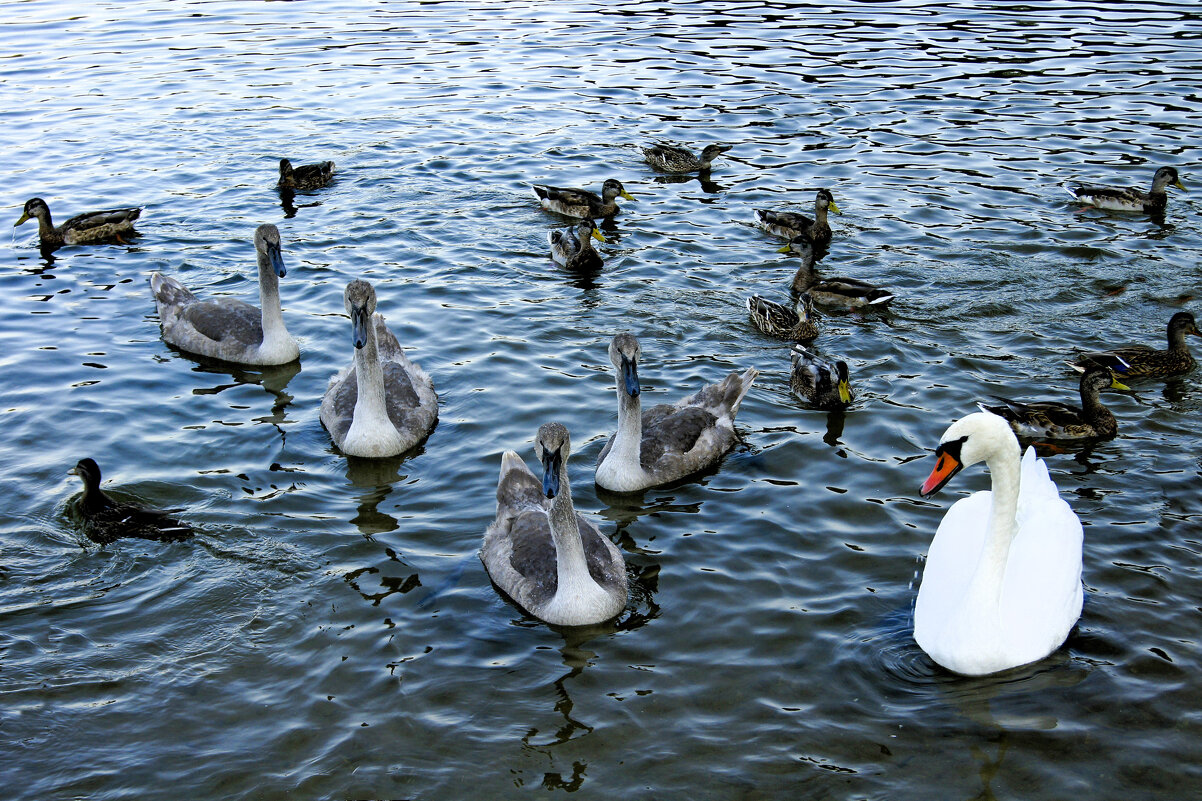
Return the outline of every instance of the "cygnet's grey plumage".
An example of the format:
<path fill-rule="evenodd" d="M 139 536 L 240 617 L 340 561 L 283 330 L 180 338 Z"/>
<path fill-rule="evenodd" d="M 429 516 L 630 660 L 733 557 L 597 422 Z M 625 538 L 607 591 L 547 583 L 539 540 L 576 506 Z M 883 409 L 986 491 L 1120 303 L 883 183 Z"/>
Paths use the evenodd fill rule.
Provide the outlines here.
<path fill-rule="evenodd" d="M 627 598 L 625 563 L 620 550 L 589 521 L 574 511 L 567 468 L 570 446 L 567 429 L 557 422 L 541 425 L 535 440 L 535 452 L 543 466 L 541 479 L 533 474 L 514 450 L 504 452 L 498 485 L 496 518 L 486 531 L 480 557 L 492 581 L 523 609 L 544 621 L 558 625 L 585 625 L 605 621 L 623 612 Z"/>
<path fill-rule="evenodd" d="M 203 302 L 175 279 L 158 272 L 152 273 L 150 281 L 158 310 L 164 341 L 184 351 L 230 362 L 253 365 L 276 365 L 290 363 L 299 357 L 299 347 L 285 327 L 280 303 L 278 279 L 287 275 L 281 253 L 280 235 L 275 225 L 263 224 L 256 230 L 254 240 L 257 256 L 261 309 L 237 299 L 222 297 Z"/>
<path fill-rule="evenodd" d="M 382 315 L 375 313 L 377 300 L 374 288 L 367 281 L 356 279 L 348 284 L 344 293 L 344 304 L 351 321 L 354 356 L 351 364 L 331 378 L 321 406 L 320 418 L 337 446 L 347 455 L 366 457 L 394 456 L 409 450 L 426 438 L 438 422 L 438 398 L 430 378 L 419 366 L 408 359 L 395 336 L 387 327 Z"/>
<path fill-rule="evenodd" d="M 597 463 L 596 482 L 601 488 L 617 492 L 632 492 L 684 478 L 717 462 L 739 439 L 732 423 L 741 403 L 758 373 L 754 368 L 729 374 L 722 382 L 705 386 L 696 393 L 674 404 L 660 404 L 642 412 L 637 367 L 642 352 L 637 338 L 627 332 L 615 336 L 609 347 L 609 357 L 617 372 L 618 430 L 602 450 Z"/>

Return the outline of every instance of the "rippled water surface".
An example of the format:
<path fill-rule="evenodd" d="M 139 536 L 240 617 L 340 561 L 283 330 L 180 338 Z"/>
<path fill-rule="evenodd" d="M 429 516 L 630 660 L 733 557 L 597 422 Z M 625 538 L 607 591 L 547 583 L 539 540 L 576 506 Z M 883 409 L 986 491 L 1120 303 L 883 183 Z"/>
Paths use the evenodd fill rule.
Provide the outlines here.
<path fill-rule="evenodd" d="M 27 198 L 44 197 L 59 221 L 87 209 L 144 205 L 136 240 L 40 255 L 30 223 L 12 232 L 0 274 L 0 403 L 5 501 L 0 517 L 0 782 L 8 799 L 512 798 L 545 788 L 598 798 L 1187 798 L 1202 792 L 1200 477 L 1201 372 L 1105 396 L 1121 427 L 1115 441 L 1048 457 L 1053 479 L 1084 522 L 1086 603 L 1078 629 L 1050 659 L 989 679 L 961 679 L 938 669 L 911 639 L 911 615 L 924 553 L 946 508 L 965 492 L 989 486 L 986 470 L 972 467 L 930 502 L 917 495 L 941 431 L 988 394 L 1073 399 L 1076 383 L 1062 362 L 1076 348 L 1161 340 L 1172 312 L 1202 309 L 1198 193 L 1172 192 L 1166 218 L 1078 210 L 1064 201 L 1072 179 L 1147 186 L 1157 165 L 1177 166 L 1187 187 L 1202 187 L 1202 21 L 1194 4 L 993 4 L 475 3 L 8 3 L 0 28 L 4 220 L 16 221 Z M 561 631 L 525 616 L 496 592 L 475 556 L 492 513 L 501 451 L 514 448 L 533 465 L 533 432 L 551 418 L 571 429 L 575 504 L 623 549 L 632 577 L 630 605 L 615 623 Z M 673 400 L 739 367 L 762 371 L 737 418 L 744 442 L 710 474 L 629 498 L 597 491 L 590 469 L 617 420 L 607 342 L 620 329 L 640 335 L 647 401 Z M 816 348 L 849 361 L 857 400 L 844 415 L 809 409 L 788 390 L 788 346 L 751 329 L 742 304 L 750 292 L 786 300 L 793 261 L 750 223 L 753 207 L 807 209 L 823 185 L 844 209 L 822 269 L 889 285 L 900 296 L 887 313 L 825 315 Z M 341 291 L 352 276 L 373 280 L 392 328 L 441 393 L 440 424 L 422 448 L 404 459 L 348 460 L 333 448 L 317 414 L 327 380 L 352 354 Z M 289 273 L 281 285 L 287 323 L 302 345 L 299 366 L 255 370 L 197 361 L 162 344 L 147 276 L 165 270 L 202 293 L 254 299 L 252 232 L 264 221 L 280 226 Z M 593 186 L 617 176 L 636 197 L 606 228 L 605 267 L 595 276 L 570 275 L 547 258 L 546 233 L 564 221 L 537 208 L 530 182 Z M 83 455 L 97 458 L 113 495 L 176 508 L 200 531 L 191 542 L 90 544 L 67 514 L 79 484 L 65 472 Z M 657 140 L 733 145 L 707 178 L 665 179 L 643 164 L 637 146 Z M 278 158 L 337 161 L 334 185 L 285 204 L 273 189 Z"/>

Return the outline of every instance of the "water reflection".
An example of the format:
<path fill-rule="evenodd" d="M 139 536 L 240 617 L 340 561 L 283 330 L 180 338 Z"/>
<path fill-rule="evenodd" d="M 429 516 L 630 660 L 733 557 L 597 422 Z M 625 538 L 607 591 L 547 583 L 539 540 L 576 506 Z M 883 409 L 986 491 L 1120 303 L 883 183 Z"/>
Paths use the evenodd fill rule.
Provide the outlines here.
<path fill-rule="evenodd" d="M 611 623 L 602 625 L 574 628 L 557 628 L 565 642 L 560 651 L 568 671 L 552 682 L 555 700 L 553 708 L 563 719 L 563 724 L 557 727 L 549 738 L 536 743 L 535 739 L 540 733 L 539 729 L 533 727 L 521 740 L 526 747 L 545 748 L 569 742 L 577 734 L 586 734 L 593 731 L 593 727 L 572 717 L 574 705 L 566 685 L 578 675 L 598 657 L 597 653 L 584 647 L 592 640 L 610 634 L 615 630 Z"/>
<path fill-rule="evenodd" d="M 406 480 L 407 476 L 400 473 L 401 464 L 410 456 L 418 454 L 424 449 L 420 448 L 416 451 L 399 456 L 379 458 L 365 458 L 346 456 L 346 477 L 351 486 L 365 490 L 356 495 L 356 515 L 350 520 L 368 540 L 374 535 L 394 530 L 400 525 L 397 519 L 378 510 L 379 504 L 391 494 L 396 483 Z"/>
<path fill-rule="evenodd" d="M 416 572 L 405 575 L 381 575 L 381 569 L 374 566 L 366 566 L 348 572 L 342 577 L 346 583 L 373 606 L 379 606 L 383 600 L 394 594 L 404 595 L 421 586 L 420 578 Z M 379 577 L 378 585 L 381 589 L 375 592 L 370 591 L 362 586 L 366 577 L 375 577 Z M 398 559 L 393 551 L 387 550 L 389 556 L 399 564 L 408 569 L 406 565 Z"/>
<path fill-rule="evenodd" d="M 657 487 L 629 493 L 616 493 L 597 486 L 595 489 L 598 500 L 606 506 L 596 512 L 601 518 L 614 522 L 616 527 L 613 538 L 624 551 L 632 553 L 649 553 L 642 550 L 627 531 L 628 527 L 640 517 L 665 513 L 697 514 L 701 511 L 702 501 L 677 504 L 675 494 L 662 494 L 665 488 Z M 646 501 L 647 493 L 651 493 L 655 496 L 649 505 Z"/>
<path fill-rule="evenodd" d="M 653 178 L 654 182 L 662 184 L 681 184 L 695 181 L 699 183 L 702 192 L 713 195 L 717 195 L 726 191 L 729 187 L 717 183 L 711 180 L 709 170 L 696 174 L 668 175 L 658 175 Z M 710 199 L 704 199 L 700 202 L 710 202 Z"/>
<path fill-rule="evenodd" d="M 217 395 L 229 389 L 247 385 L 258 385 L 273 398 L 270 415 L 254 418 L 255 422 L 274 424 L 284 437 L 285 432 L 281 425 L 285 421 L 287 408 L 295 398 L 287 390 L 288 383 L 302 370 L 299 360 L 284 365 L 262 366 L 242 366 L 183 353 L 179 354 L 199 363 L 191 369 L 194 373 L 229 376 L 234 382 L 193 388 L 192 393 L 196 395 Z"/>
<path fill-rule="evenodd" d="M 278 189 L 280 200 L 280 204 L 284 214 L 285 219 L 291 219 L 296 216 L 300 208 L 312 208 L 322 205 L 320 200 L 297 204 L 294 202 L 296 195 L 294 191 L 285 189 Z"/>
<path fill-rule="evenodd" d="M 602 275 L 604 264 L 593 267 L 560 267 L 567 277 L 568 284 L 576 288 L 588 291 L 598 289 L 601 285 L 597 279 Z M 593 296 L 591 306 L 586 302 L 585 308 L 592 308 L 601 303 L 603 299 Z"/>
<path fill-rule="evenodd" d="M 842 445 L 841 438 L 843 435 L 846 418 L 846 414 L 845 410 L 832 410 L 827 415 L 827 427 L 826 432 L 823 437 L 823 442 L 832 447 L 836 447 Z"/>

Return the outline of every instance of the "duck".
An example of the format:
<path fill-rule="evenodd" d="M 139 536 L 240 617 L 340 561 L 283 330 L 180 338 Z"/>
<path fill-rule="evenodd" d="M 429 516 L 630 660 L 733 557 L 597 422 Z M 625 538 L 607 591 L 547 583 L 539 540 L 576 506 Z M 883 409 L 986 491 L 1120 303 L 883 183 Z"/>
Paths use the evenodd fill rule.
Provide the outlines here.
<path fill-rule="evenodd" d="M 919 491 L 925 498 L 933 495 L 964 467 L 984 461 L 991 474 L 992 488 L 958 500 L 945 514 L 930 545 L 914 610 L 914 640 L 938 665 L 955 673 L 972 676 L 988 675 L 1041 660 L 1062 645 L 1080 616 L 1082 605 L 1082 528 L 1080 520 L 1060 495 L 1044 464 L 1029 446 L 1022 458 L 1017 438 L 1006 420 L 989 412 L 975 412 L 953 423 L 944 433 L 935 452 L 936 464 Z"/>
<path fill-rule="evenodd" d="M 817 190 L 815 197 L 815 215 L 813 219 L 799 213 L 781 212 L 765 209 L 754 209 L 754 218 L 765 229 L 775 235 L 790 239 L 802 234 L 808 235 L 812 243 L 818 247 L 826 247 L 832 239 L 832 233 L 827 219 L 828 210 L 838 214 L 842 213 L 836 204 L 830 191 L 824 188 Z"/>
<path fill-rule="evenodd" d="M 571 442 L 565 425 L 552 421 L 539 427 L 535 440 L 535 452 L 542 465 L 541 478 L 532 473 L 518 454 L 510 449 L 503 454 L 497 493 L 496 519 L 487 528 L 479 556 L 491 580 L 527 613 L 551 625 L 580 626 L 604 622 L 618 616 L 626 606 L 628 594 L 625 561 L 619 549 L 592 523 L 574 510 L 567 467 Z"/>
<path fill-rule="evenodd" d="M 537 184 L 531 186 L 543 208 L 569 217 L 586 218 L 603 218 L 612 217 L 619 209 L 615 201 L 619 197 L 632 201 L 636 199 L 626 191 L 620 181 L 611 178 L 604 181 L 601 196 L 585 189 L 566 188 Z"/>
<path fill-rule="evenodd" d="M 67 473 L 78 477 L 84 485 L 83 493 L 73 506 L 83 522 L 83 532 L 89 539 L 100 544 L 108 544 L 120 538 L 127 537 L 163 541 L 180 541 L 192 536 L 194 532 L 188 524 L 170 516 L 175 510 L 161 510 L 115 501 L 100 489 L 101 470 L 93 458 L 83 458 Z"/>
<path fill-rule="evenodd" d="M 1055 401 L 1047 401 L 1028 403 L 1016 401 L 1000 396 L 992 396 L 998 404 L 977 403 L 981 410 L 1004 418 L 1019 437 L 1067 440 L 1090 439 L 1112 440 L 1117 435 L 1117 423 L 1113 415 L 1100 401 L 1099 394 L 1104 389 L 1130 390 L 1127 386 L 1119 382 L 1108 368 L 1091 365 L 1081 377 L 1079 385 L 1081 408 Z"/>
<path fill-rule="evenodd" d="M 276 188 L 283 191 L 291 191 L 319 189 L 329 184 L 333 177 L 335 165 L 333 161 L 325 161 L 293 167 L 289 159 L 281 158 L 279 165 L 279 179 Z"/>
<path fill-rule="evenodd" d="M 703 172 L 711 169 L 712 161 L 721 154 L 730 150 L 732 146 L 720 144 L 712 144 L 705 146 L 699 158 L 687 148 L 665 144 L 657 144 L 653 146 L 641 148 L 646 162 L 656 169 L 670 173 L 680 173 Z"/>
<path fill-rule="evenodd" d="M 1135 188 L 1128 188 L 1108 186 L 1072 185 L 1067 189 L 1075 200 L 1106 210 L 1144 212 L 1155 214 L 1164 212 L 1167 205 L 1167 194 L 1166 189 L 1170 186 L 1187 191 L 1174 167 L 1163 166 L 1155 171 L 1151 188 L 1147 193 Z"/>
<path fill-rule="evenodd" d="M 803 293 L 798 299 L 794 309 L 773 301 L 767 300 L 758 295 L 753 295 L 745 300 L 751 322 L 758 330 L 767 335 L 794 341 L 814 339 L 819 333 L 819 328 L 812 318 L 813 308 L 812 296 Z"/>
<path fill-rule="evenodd" d="M 580 270 L 599 269 L 602 265 L 602 258 L 592 246 L 593 239 L 606 243 L 604 235 L 600 232 L 592 218 L 585 218 L 574 226 L 561 230 L 557 229 L 549 232 L 549 239 L 552 259 L 557 263 L 567 268 Z"/>
<path fill-rule="evenodd" d="M 74 216 L 59 226 L 54 226 L 48 204 L 41 197 L 34 197 L 25 203 L 22 215 L 13 226 L 18 227 L 30 219 L 38 220 L 40 247 L 44 250 L 52 250 L 67 245 L 112 243 L 124 244 L 123 235 L 137 235 L 133 224 L 140 216 L 142 208 L 124 208 L 85 213 Z"/>
<path fill-rule="evenodd" d="M 350 318 L 354 351 L 352 363 L 331 378 L 321 404 L 320 419 L 337 447 L 346 455 L 373 458 L 393 456 L 406 452 L 428 437 L 438 420 L 438 398 L 431 379 L 421 368 L 406 357 L 396 337 L 388 328 L 382 315 L 376 313 L 377 299 L 374 287 L 366 280 L 356 279 L 349 282 L 344 292 L 344 306 Z"/>
<path fill-rule="evenodd" d="M 595 474 L 596 484 L 603 489 L 615 492 L 634 492 L 685 478 L 716 463 L 739 441 L 733 423 L 741 403 L 759 372 L 753 368 L 732 372 L 721 382 L 708 385 L 674 404 L 660 404 L 642 412 L 637 366 L 641 355 L 640 343 L 632 333 L 616 334 L 609 347 L 609 358 L 615 368 L 618 400 L 618 430 L 607 442 L 598 458 Z"/>
<path fill-rule="evenodd" d="M 815 407 L 822 409 L 840 409 L 846 407 L 853 398 L 849 383 L 849 368 L 846 362 L 842 360 L 832 362 L 817 355 L 799 345 L 794 345 L 791 352 L 791 386 L 794 392 Z"/>
<path fill-rule="evenodd" d="M 892 301 L 895 297 L 893 293 L 858 279 L 845 277 L 820 278 L 815 271 L 816 256 L 812 240 L 807 233 L 793 238 L 777 252 L 797 254 L 802 260 L 791 282 L 792 291 L 799 293 L 809 293 L 815 302 L 824 305 L 857 308 L 867 306 L 882 306 Z"/>
<path fill-rule="evenodd" d="M 1177 312 L 1170 318 L 1167 329 L 1168 349 L 1158 350 L 1146 345 L 1136 345 L 1116 348 L 1108 351 L 1080 353 L 1070 365 L 1080 373 L 1091 365 L 1104 366 L 1126 378 L 1153 378 L 1168 377 L 1188 372 L 1194 368 L 1195 360 L 1189 350 L 1185 340 L 1187 334 L 1201 336 L 1194 315 L 1188 312 Z"/>
<path fill-rule="evenodd" d="M 282 257 L 280 234 L 275 224 L 262 224 L 255 230 L 254 241 L 257 257 L 261 309 L 239 300 L 223 297 L 203 302 L 175 279 L 158 272 L 152 272 L 150 283 L 157 307 L 164 341 L 184 351 L 229 362 L 261 366 L 286 364 L 299 359 L 299 345 L 286 329 L 280 304 L 278 279 L 287 275 Z"/>

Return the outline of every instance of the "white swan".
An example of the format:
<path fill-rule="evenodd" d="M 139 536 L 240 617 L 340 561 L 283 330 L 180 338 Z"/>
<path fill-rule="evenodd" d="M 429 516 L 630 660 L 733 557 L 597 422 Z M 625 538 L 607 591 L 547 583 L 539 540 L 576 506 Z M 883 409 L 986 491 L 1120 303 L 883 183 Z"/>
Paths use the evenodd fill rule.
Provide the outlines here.
<path fill-rule="evenodd" d="M 541 425 L 535 440 L 535 451 L 544 468 L 541 480 L 532 473 L 515 451 L 504 452 L 498 485 L 496 520 L 487 528 L 479 555 L 492 581 L 527 612 L 553 625 L 585 625 L 601 622 L 619 615 L 627 602 L 625 563 L 620 550 L 590 522 L 573 511 L 567 468 L 570 445 L 567 429 L 557 422 Z"/>
<path fill-rule="evenodd" d="M 175 279 L 157 272 L 152 273 L 150 281 L 157 307 L 164 341 L 184 351 L 236 363 L 255 365 L 278 365 L 295 361 L 299 356 L 299 346 L 284 326 L 277 280 L 287 274 L 281 255 L 280 235 L 275 225 L 263 224 L 255 231 L 254 242 L 257 254 L 261 310 L 242 301 L 230 298 L 202 301 Z"/>
<path fill-rule="evenodd" d="M 1079 519 L 1060 496 L 1043 463 L 1029 447 L 1020 464 L 1018 442 L 1005 419 L 983 411 L 966 416 L 947 428 L 936 451 L 937 463 L 920 490 L 925 497 L 934 494 L 963 467 L 985 460 L 992 476 L 992 491 L 980 491 L 956 502 L 945 515 L 930 546 L 915 609 L 913 634 L 918 645 L 938 664 L 961 675 L 985 675 L 1040 660 L 1061 646 L 1079 617 L 1082 606 L 1082 528 Z"/>
<path fill-rule="evenodd" d="M 661 404 L 642 412 L 637 367 L 641 351 L 637 338 L 628 333 L 619 333 L 611 342 L 608 355 L 617 372 L 618 428 L 599 455 L 595 478 L 597 486 L 616 492 L 633 492 L 684 478 L 718 461 L 739 439 L 732 424 L 741 403 L 758 373 L 754 368 L 730 373 L 722 382 L 709 385 L 673 405 Z"/>
<path fill-rule="evenodd" d="M 365 457 L 384 457 L 398 455 L 412 448 L 428 436 L 438 421 L 438 399 L 429 375 L 406 357 L 395 336 L 387 327 L 382 315 L 376 314 L 376 295 L 371 283 L 357 279 L 349 282 L 344 292 L 344 305 L 351 320 L 354 355 L 352 363 L 330 379 L 320 410 L 320 420 L 330 433 L 335 444 L 347 455 Z"/>

